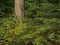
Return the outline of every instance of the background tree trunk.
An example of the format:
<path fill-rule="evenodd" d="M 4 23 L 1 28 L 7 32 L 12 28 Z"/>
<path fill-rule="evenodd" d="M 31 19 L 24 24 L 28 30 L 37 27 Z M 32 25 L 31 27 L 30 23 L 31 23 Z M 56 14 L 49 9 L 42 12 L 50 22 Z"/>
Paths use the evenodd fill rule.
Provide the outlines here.
<path fill-rule="evenodd" d="M 24 0 L 15 0 L 15 13 L 18 18 L 23 17 L 24 13 Z"/>
<path fill-rule="evenodd" d="M 24 0 L 15 0 L 15 13 L 17 20 L 16 21 L 16 25 L 20 25 L 18 24 L 22 22 L 20 20 L 24 15 Z"/>

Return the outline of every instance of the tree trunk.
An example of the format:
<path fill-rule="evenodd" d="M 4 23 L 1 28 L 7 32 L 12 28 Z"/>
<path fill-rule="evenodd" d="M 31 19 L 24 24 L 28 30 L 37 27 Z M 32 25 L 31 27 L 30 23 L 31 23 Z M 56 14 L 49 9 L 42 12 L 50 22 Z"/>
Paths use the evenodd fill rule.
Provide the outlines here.
<path fill-rule="evenodd" d="M 19 18 L 24 16 L 24 0 L 15 0 L 15 13 L 18 18 Z"/>
<path fill-rule="evenodd" d="M 24 16 L 24 0 L 15 0 L 15 14 L 17 19 L 16 22 L 17 27 L 19 24 L 20 23 L 21 23 L 20 19 Z"/>

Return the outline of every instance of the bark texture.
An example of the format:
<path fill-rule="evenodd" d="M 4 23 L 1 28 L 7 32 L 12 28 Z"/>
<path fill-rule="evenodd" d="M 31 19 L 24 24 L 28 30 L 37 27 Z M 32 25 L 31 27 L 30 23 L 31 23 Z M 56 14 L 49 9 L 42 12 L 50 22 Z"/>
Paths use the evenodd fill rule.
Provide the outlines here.
<path fill-rule="evenodd" d="M 21 17 L 23 17 L 24 13 L 24 0 L 15 0 L 15 13 L 18 18 Z"/>

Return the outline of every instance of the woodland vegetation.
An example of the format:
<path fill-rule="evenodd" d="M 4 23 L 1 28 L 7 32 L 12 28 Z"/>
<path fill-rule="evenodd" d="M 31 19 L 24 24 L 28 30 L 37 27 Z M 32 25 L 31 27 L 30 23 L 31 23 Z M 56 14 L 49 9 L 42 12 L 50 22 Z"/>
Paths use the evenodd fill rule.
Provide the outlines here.
<path fill-rule="evenodd" d="M 0 45 L 60 45 L 60 0 L 24 0 L 26 1 L 22 0 L 0 0 Z M 16 8 L 17 7 L 19 8 Z"/>

